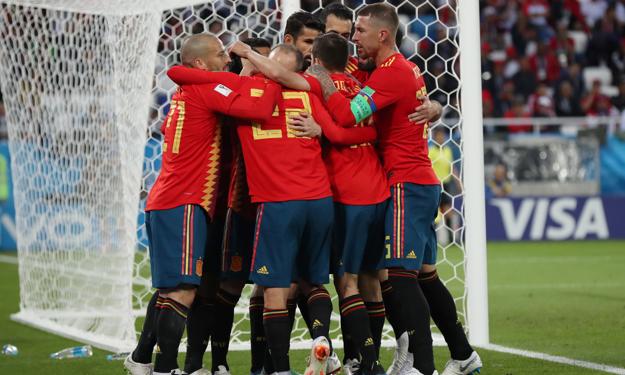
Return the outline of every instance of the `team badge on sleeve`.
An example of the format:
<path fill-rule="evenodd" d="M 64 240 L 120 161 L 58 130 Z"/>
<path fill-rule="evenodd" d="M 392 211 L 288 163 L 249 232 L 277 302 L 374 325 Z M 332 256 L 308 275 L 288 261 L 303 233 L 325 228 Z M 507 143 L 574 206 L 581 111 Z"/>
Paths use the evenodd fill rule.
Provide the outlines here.
<path fill-rule="evenodd" d="M 223 84 L 219 84 L 213 89 L 222 95 L 226 97 L 230 95 L 232 92 L 232 90 L 224 85 Z"/>

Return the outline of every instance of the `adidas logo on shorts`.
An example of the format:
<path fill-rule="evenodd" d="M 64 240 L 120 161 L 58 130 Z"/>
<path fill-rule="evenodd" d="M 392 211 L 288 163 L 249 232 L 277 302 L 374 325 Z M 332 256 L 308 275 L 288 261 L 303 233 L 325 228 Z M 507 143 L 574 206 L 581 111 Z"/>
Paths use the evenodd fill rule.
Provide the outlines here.
<path fill-rule="evenodd" d="M 319 320 L 315 319 L 312 325 L 312 327 L 313 329 L 321 327 L 323 327 L 323 322 L 322 324 Z"/>
<path fill-rule="evenodd" d="M 406 258 L 411 259 L 416 259 L 416 255 L 413 249 L 412 251 L 410 251 L 406 257 Z"/>
<path fill-rule="evenodd" d="M 372 338 L 370 337 L 366 339 L 364 346 L 370 346 L 374 345 L 374 342 Z"/>
<path fill-rule="evenodd" d="M 263 266 L 259 268 L 256 272 L 259 274 L 268 275 L 269 273 L 269 272 L 266 266 Z"/>

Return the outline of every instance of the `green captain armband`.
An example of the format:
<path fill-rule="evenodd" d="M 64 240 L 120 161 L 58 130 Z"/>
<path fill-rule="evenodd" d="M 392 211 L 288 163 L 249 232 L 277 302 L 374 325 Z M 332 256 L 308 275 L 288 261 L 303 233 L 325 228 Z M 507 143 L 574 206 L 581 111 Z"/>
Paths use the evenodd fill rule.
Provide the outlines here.
<path fill-rule="evenodd" d="M 360 91 L 350 102 L 350 107 L 351 111 L 354 116 L 356 124 L 360 122 L 372 115 L 376 110 L 376 106 L 373 100 L 372 95 L 376 92 L 367 86 Z"/>

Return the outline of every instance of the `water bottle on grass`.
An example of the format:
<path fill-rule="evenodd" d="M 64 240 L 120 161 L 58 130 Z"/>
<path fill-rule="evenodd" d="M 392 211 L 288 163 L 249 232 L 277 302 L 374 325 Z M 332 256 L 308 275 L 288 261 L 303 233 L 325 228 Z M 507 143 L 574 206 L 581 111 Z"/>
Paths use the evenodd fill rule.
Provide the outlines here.
<path fill-rule="evenodd" d="M 7 344 L 2 347 L 2 352 L 0 352 L 4 355 L 11 356 L 17 356 L 19 353 L 18 349 L 16 346 L 9 344 Z"/>
<path fill-rule="evenodd" d="M 84 358 L 91 357 L 93 354 L 92 348 L 89 344 L 84 346 L 79 346 L 75 347 L 67 348 L 55 353 L 50 354 L 50 358 L 55 359 Z"/>

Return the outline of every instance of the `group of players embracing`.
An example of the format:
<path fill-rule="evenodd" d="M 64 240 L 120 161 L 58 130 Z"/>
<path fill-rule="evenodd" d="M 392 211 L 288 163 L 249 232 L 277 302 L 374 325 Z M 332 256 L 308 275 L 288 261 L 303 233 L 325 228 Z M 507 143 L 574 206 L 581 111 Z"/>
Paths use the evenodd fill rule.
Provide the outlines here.
<path fill-rule="evenodd" d="M 394 7 L 379 3 L 361 7 L 355 22 L 351 10 L 337 3 L 324 8 L 320 19 L 307 12 L 297 12 L 288 18 L 283 43 L 272 47 L 266 40 L 254 39 L 234 43 L 227 52 L 219 39 L 207 33 L 188 37 L 180 49 L 182 65 L 171 68 L 167 74 L 179 87 L 171 101 L 169 113 L 163 124 L 162 170 L 148 197 L 146 212 L 153 286 L 157 289 L 149 303 L 139 343 L 123 364 L 130 374 L 230 374 L 227 357 L 236 304 L 247 281 L 255 284 L 249 307 L 251 334 L 251 374 L 291 374 L 288 349 L 297 306 L 301 311 L 313 341 L 305 375 L 348 374 L 435 375 L 430 316 L 443 334 L 452 355 L 442 374 L 469 374 L 480 371 L 481 360 L 468 342 L 456 312 L 454 300 L 436 273 L 437 244 L 433 224 L 438 212 L 441 188 L 428 157 L 428 123 L 441 117 L 441 104 L 429 100 L 421 71 L 396 50 L 398 18 Z M 331 273 L 338 296 L 344 349 L 343 366 L 333 350 L 329 335 L 332 301 L 326 287 Z M 378 359 L 385 318 L 391 323 L 397 342 L 393 363 L 385 370 Z M 187 351 L 183 372 L 178 367 L 177 354 L 186 327 Z M 202 358 L 211 342 L 212 370 L 203 368 Z M 350 56 L 350 36 L 359 57 Z M 230 55 L 240 58 L 238 65 L 232 62 Z"/>

